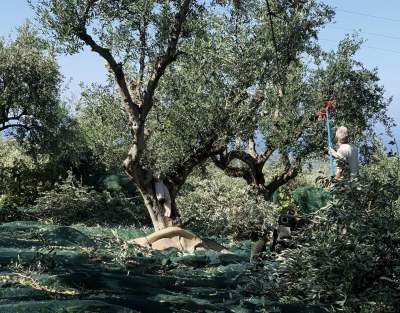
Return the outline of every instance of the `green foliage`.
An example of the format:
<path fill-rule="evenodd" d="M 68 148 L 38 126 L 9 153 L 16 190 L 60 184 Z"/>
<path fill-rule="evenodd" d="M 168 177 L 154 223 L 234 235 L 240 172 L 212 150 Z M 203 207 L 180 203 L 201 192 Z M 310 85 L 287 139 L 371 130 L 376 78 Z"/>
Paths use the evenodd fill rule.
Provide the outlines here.
<path fill-rule="evenodd" d="M 298 209 L 294 199 L 292 196 L 290 189 L 292 189 L 288 186 L 283 186 L 276 191 L 273 196 L 273 202 L 281 208 L 282 213 L 286 212 L 290 210 L 297 213 Z"/>
<path fill-rule="evenodd" d="M 53 222 L 68 225 L 75 223 L 84 223 L 88 225 L 105 224 L 137 224 L 141 225 L 148 222 L 146 218 L 145 210 L 137 199 L 127 198 L 124 194 L 120 193 L 111 194 L 108 192 L 98 192 L 80 183 L 70 173 L 65 181 L 55 185 L 54 189 L 42 193 L 36 202 L 35 208 L 39 210 L 43 218 L 50 218 Z"/>
<path fill-rule="evenodd" d="M 0 207 L 17 207 L 26 206 L 34 200 L 41 187 L 39 183 L 43 169 L 40 160 L 34 160 L 31 156 L 27 155 L 24 149 L 20 146 L 16 140 L 12 139 L 0 139 L 0 186 L 1 190 L 0 195 Z"/>
<path fill-rule="evenodd" d="M 97 162 L 91 155 L 90 150 L 85 146 L 77 129 L 70 125 L 57 135 L 58 143 L 45 149 L 41 149 L 40 153 L 34 152 L 30 149 L 29 145 L 11 138 L 0 140 L 0 182 L 2 199 L 1 204 L 8 207 L 12 206 L 17 207 L 32 205 L 40 192 L 53 188 L 54 183 L 67 176 L 67 171 L 72 170 L 74 174 L 86 183 L 90 180 L 90 176 L 102 171 L 102 165 Z"/>
<path fill-rule="evenodd" d="M 29 23 L 19 28 L 17 38 L 10 43 L 0 38 L 0 132 L 12 133 L 21 139 L 28 138 L 34 145 L 48 147 L 53 138 L 53 133 L 57 128 L 63 115 L 63 110 L 59 100 L 59 91 L 61 80 L 61 75 L 54 54 L 47 43 L 39 38 L 37 33 Z"/>
<path fill-rule="evenodd" d="M 388 184 L 397 180 L 398 184 L 400 180 L 400 157 L 397 155 L 390 157 L 388 157 L 382 145 L 378 145 L 375 150 L 375 153 L 371 156 L 368 165 L 364 166 L 363 170 L 369 177 L 373 177 L 384 184 Z"/>
<path fill-rule="evenodd" d="M 260 134 L 259 139 L 268 149 L 284 156 L 291 156 L 293 164 L 287 164 L 283 170 L 295 173 L 303 161 L 320 153 L 325 147 L 324 124 L 315 120 L 315 115 L 326 98 L 334 98 L 337 102 L 336 123 L 345 123 L 357 139 L 377 121 L 390 124 L 386 112 L 388 101 L 384 98 L 383 89 L 378 83 L 377 73 L 366 68 L 353 58 L 360 45 L 355 38 L 345 38 L 336 52 L 322 53 L 316 41 L 318 32 L 333 19 L 334 12 L 328 5 L 312 0 L 299 2 L 276 0 L 269 2 L 271 8 L 266 8 L 265 2 L 256 0 L 245 3 L 221 1 L 207 3 L 192 1 L 187 20 L 183 23 L 177 52 L 170 64 L 158 74 L 156 63 L 166 58 L 174 41 L 169 36 L 180 2 L 172 1 L 122 1 L 41 0 L 34 4 L 41 23 L 62 50 L 68 53 L 76 53 L 83 49 L 83 40 L 111 64 L 116 78 L 128 102 L 147 106 L 142 117 L 133 117 L 130 108 L 130 123 L 113 104 L 118 98 L 112 89 L 102 90 L 97 87 L 84 92 L 83 103 L 87 106 L 81 112 L 81 121 L 85 136 L 95 155 L 109 167 L 120 163 L 129 140 L 126 122 L 133 130 L 135 125 L 146 124 L 145 138 L 134 138 L 140 145 L 138 152 L 139 163 L 151 173 L 161 173 L 171 177 L 184 165 L 190 164 L 188 172 L 205 160 L 193 154 L 201 149 L 216 151 L 215 147 L 226 146 L 226 150 L 231 150 L 235 141 L 240 142 L 240 150 L 246 150 L 248 139 L 253 139 L 256 131 Z M 242 170 L 243 176 L 249 176 L 247 170 Z M 275 190 L 264 189 L 269 195 Z M 284 179 L 273 185 L 285 183 Z"/>
<path fill-rule="evenodd" d="M 379 161 L 366 167 L 366 173 L 355 179 L 343 182 L 336 186 L 336 198 L 330 206 L 318 211 L 318 215 L 314 216 L 314 225 L 302 234 L 301 245 L 298 249 L 285 251 L 280 265 L 273 275 L 273 280 L 281 301 L 301 301 L 313 303 L 322 303 L 333 308 L 347 312 L 395 312 L 399 306 L 398 291 L 400 284 L 400 256 L 398 246 L 400 242 L 398 227 L 400 220 L 400 182 L 397 170 L 392 160 L 380 156 Z"/>
<path fill-rule="evenodd" d="M 332 194 L 325 190 L 317 187 L 308 186 L 306 187 L 297 188 L 292 191 L 292 196 L 294 201 L 298 206 L 300 214 L 308 214 L 313 212 L 323 207 L 328 204 L 328 203 L 332 198 Z"/>
<path fill-rule="evenodd" d="M 54 51 L 47 41 L 39 38 L 38 32 L 28 23 L 18 29 L 16 40 L 10 42 L 0 39 L 0 112 L 0 131 L 3 137 L 1 141 L 0 164 L 1 177 L 0 182 L 3 206 L 21 207 L 32 204 L 40 192 L 52 188 L 54 182 L 66 176 L 66 171 L 71 169 L 80 177 L 87 178 L 93 170 L 94 159 L 85 142 L 82 132 L 72 117 L 66 105 L 60 101 L 59 96 L 61 81 L 61 76 Z M 11 136 L 16 137 L 17 143 Z"/>
<path fill-rule="evenodd" d="M 197 21 L 198 32 L 195 36 L 185 39 L 182 43 L 182 48 L 185 52 L 167 71 L 161 84 L 147 126 L 151 131 L 146 148 L 148 162 L 160 172 L 174 172 L 175 168 L 187 160 L 192 151 L 208 145 L 218 146 L 223 144 L 238 132 L 247 133 L 254 116 L 254 106 L 248 101 L 241 106 L 236 103 L 247 96 L 241 93 L 241 86 L 251 87 L 246 83 L 247 76 L 253 76 L 260 71 L 259 64 L 252 62 L 260 52 L 260 46 L 254 45 L 252 38 L 257 35 L 249 25 L 241 25 L 240 32 L 240 37 L 235 38 L 233 26 L 226 17 L 210 10 L 203 18 Z M 254 39 L 260 41 L 261 37 Z M 246 31 L 250 36 L 245 36 Z M 243 62 L 239 62 L 239 57 Z"/>
<path fill-rule="evenodd" d="M 82 91 L 80 101 L 77 107 L 77 120 L 88 147 L 92 151 L 93 155 L 99 163 L 103 164 L 107 170 L 121 170 L 123 160 L 126 156 L 131 139 L 129 131 L 127 118 L 121 107 L 121 99 L 111 87 L 94 85 L 90 87 L 84 87 Z"/>
<path fill-rule="evenodd" d="M 49 0 L 41 0 L 32 2 L 44 30 L 55 42 L 60 51 L 72 54 L 77 53 L 82 50 L 84 44 L 78 37 L 84 27 L 102 46 L 109 48 L 112 52 L 123 60 L 135 61 L 135 71 L 139 70 L 137 64 L 143 46 L 140 39 L 140 31 L 144 31 L 146 35 L 146 62 L 153 64 L 157 56 L 163 52 L 167 43 L 171 24 L 179 8 L 179 3 L 175 1 L 163 1 L 147 0 L 133 1 L 121 0 L 117 1 Z M 193 0 L 192 9 L 189 15 L 189 22 L 184 26 L 186 37 L 191 33 L 191 18 L 194 18 L 203 11 L 203 6 Z M 146 69 L 147 74 L 151 74 L 152 68 Z"/>
<path fill-rule="evenodd" d="M 286 73 L 287 85 L 282 97 L 278 96 L 272 87 L 267 91 L 272 97 L 265 109 L 263 116 L 258 120 L 261 130 L 269 145 L 292 153 L 305 159 L 311 157 L 320 156 L 326 147 L 326 134 L 324 122 L 316 120 L 315 115 L 322 108 L 324 99 L 334 99 L 336 104 L 333 117 L 333 126 L 347 125 L 353 143 L 365 138 L 366 131 L 373 131 L 373 127 L 378 121 L 387 126 L 391 126 L 392 120 L 387 114 L 387 108 L 391 100 L 384 97 L 384 90 L 379 81 L 376 70 L 371 70 L 355 59 L 355 55 L 362 45 L 356 37 L 348 37 L 341 41 L 337 50 L 321 54 L 316 60 L 314 67 L 307 63 L 293 64 L 288 68 Z"/>
<path fill-rule="evenodd" d="M 271 230 L 271 226 L 275 224 L 280 208 L 266 201 L 255 193 L 250 187 L 240 180 L 226 177 L 219 171 L 211 167 L 209 170 L 209 176 L 205 177 L 201 177 L 193 175 L 177 199 L 178 204 L 184 225 L 190 229 L 207 236 L 229 237 L 239 239 L 258 239 L 266 232 Z"/>

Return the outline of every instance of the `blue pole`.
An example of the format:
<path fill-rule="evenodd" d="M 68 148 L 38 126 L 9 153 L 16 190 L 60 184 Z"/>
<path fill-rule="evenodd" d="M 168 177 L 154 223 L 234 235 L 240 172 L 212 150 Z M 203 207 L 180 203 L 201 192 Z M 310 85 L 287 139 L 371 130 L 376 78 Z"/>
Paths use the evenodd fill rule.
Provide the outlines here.
<path fill-rule="evenodd" d="M 330 176 L 333 177 L 334 175 L 334 164 L 333 157 L 331 152 L 332 144 L 331 134 L 330 121 L 329 109 L 327 109 L 326 112 L 326 124 L 328 136 L 327 141 L 328 139 L 329 156 L 329 160 L 330 168 L 329 166 L 330 172 Z"/>

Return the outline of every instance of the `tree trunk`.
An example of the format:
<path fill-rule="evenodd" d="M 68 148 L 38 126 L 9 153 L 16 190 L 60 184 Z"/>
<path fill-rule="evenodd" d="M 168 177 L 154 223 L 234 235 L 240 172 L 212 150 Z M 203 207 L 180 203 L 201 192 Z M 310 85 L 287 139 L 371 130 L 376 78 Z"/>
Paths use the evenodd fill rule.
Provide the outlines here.
<path fill-rule="evenodd" d="M 272 199 L 273 195 L 276 190 L 280 188 L 271 188 L 267 185 L 259 185 L 255 187 L 259 195 L 261 195 L 264 199 L 264 200 L 268 202 L 273 200 Z"/>
<path fill-rule="evenodd" d="M 175 226 L 179 226 L 180 222 L 179 215 L 177 210 L 175 201 L 176 197 L 174 193 L 169 190 L 171 201 L 171 213 L 169 217 L 166 213 L 166 210 L 162 202 L 157 199 L 154 188 L 154 179 L 150 183 L 143 187 L 139 187 L 140 192 L 144 200 L 145 205 L 152 221 L 153 226 L 156 231 L 163 229 L 167 227 Z"/>
<path fill-rule="evenodd" d="M 291 180 L 298 176 L 299 170 L 300 165 L 289 169 L 285 172 L 280 175 L 275 176 L 268 184 L 262 184 L 256 185 L 256 189 L 259 194 L 263 196 L 266 201 L 271 201 L 274 193 L 282 186 L 289 182 Z"/>

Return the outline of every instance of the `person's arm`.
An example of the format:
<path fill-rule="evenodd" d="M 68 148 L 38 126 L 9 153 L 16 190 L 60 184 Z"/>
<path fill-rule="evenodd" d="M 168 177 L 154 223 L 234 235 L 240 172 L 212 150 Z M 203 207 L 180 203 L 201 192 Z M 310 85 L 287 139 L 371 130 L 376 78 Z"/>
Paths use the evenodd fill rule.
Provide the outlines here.
<path fill-rule="evenodd" d="M 341 158 L 341 156 L 336 152 L 337 151 L 332 148 L 330 148 L 330 152 L 334 158 Z"/>

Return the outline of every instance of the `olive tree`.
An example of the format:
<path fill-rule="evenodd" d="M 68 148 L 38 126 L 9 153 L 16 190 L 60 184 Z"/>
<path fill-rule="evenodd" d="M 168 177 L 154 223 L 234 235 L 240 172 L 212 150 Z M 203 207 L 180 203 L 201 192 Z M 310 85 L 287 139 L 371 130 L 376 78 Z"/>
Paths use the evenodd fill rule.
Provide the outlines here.
<path fill-rule="evenodd" d="M 264 33 L 265 45 L 270 46 L 273 54 L 273 62 L 269 68 L 269 76 L 256 76 L 246 85 L 253 87 L 263 100 L 256 107 L 253 122 L 246 132 L 237 133 L 235 141 L 227 144 L 224 151 L 213 158 L 214 163 L 230 176 L 243 178 L 268 200 L 277 189 L 297 176 L 307 159 L 321 156 L 326 148 L 325 123 L 316 119 L 316 114 L 323 106 L 324 100 L 334 100 L 336 104 L 334 115 L 334 125 L 347 125 L 355 141 L 360 140 L 367 131 L 372 131 L 375 123 L 382 122 L 389 127 L 390 121 L 386 113 L 390 99 L 385 99 L 383 87 L 379 85 L 379 78 L 376 70 L 370 70 L 354 58 L 362 43 L 355 38 L 349 37 L 343 40 L 336 51 L 322 52 L 317 43 L 318 30 L 333 18 L 333 11 L 328 7 L 316 1 L 267 1 L 266 10 L 260 12 L 247 10 L 253 25 L 260 25 L 260 32 Z M 266 179 L 270 175 L 264 168 L 273 155 L 279 157 L 283 165 L 272 178 Z M 263 148 L 256 149 L 256 142 Z M 262 27 L 264 21 L 270 27 Z"/>
<path fill-rule="evenodd" d="M 118 93 L 109 85 L 98 85 L 94 84 L 89 86 L 83 86 L 80 99 L 76 107 L 76 117 L 78 126 L 87 144 L 98 163 L 103 165 L 107 171 L 117 173 L 121 172 L 121 166 L 122 162 L 126 156 L 126 151 L 128 150 L 131 138 L 128 126 L 127 116 L 121 107 Z"/>
<path fill-rule="evenodd" d="M 59 45 L 60 50 L 69 53 L 78 53 L 86 45 L 94 52 L 103 58 L 119 92 L 120 101 L 127 117 L 128 128 L 132 139 L 123 164 L 126 173 L 141 193 L 156 230 L 172 225 L 176 222 L 178 215 L 175 202 L 176 195 L 187 177 L 196 166 L 222 150 L 215 136 L 206 139 L 196 138 L 190 142 L 190 146 L 180 152 L 185 154 L 179 158 L 180 163 L 173 170 L 161 173 L 157 170 L 158 158 L 154 161 L 148 153 L 147 144 L 151 135 L 151 130 L 159 125 L 150 116 L 155 114 L 153 108 L 158 99 L 158 92 L 164 76 L 171 75 L 169 79 L 174 79 L 172 65 L 185 56 L 184 43 L 188 42 L 202 30 L 200 26 L 208 5 L 191 0 L 173 1 L 155 1 L 145 0 L 139 1 L 119 0 L 115 1 L 85 0 L 39 0 L 35 7 L 42 25 Z M 168 189 L 172 204 L 172 214 L 165 214 L 155 195 L 154 184 L 160 178 Z M 164 98 L 158 103 L 160 107 L 168 108 L 168 102 Z M 168 132 L 162 136 L 168 136 Z"/>
<path fill-rule="evenodd" d="M 52 132 L 59 124 L 64 112 L 59 99 L 59 92 L 61 77 L 55 56 L 47 43 L 39 38 L 36 32 L 29 23 L 19 27 L 16 39 L 12 40 L 0 39 L 0 131 L 3 136 L 11 134 L 15 135 L 22 139 L 27 137 L 32 142 L 48 145 L 45 141 L 49 139 Z"/>

